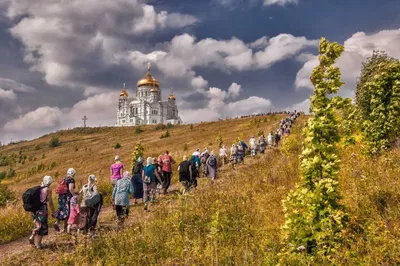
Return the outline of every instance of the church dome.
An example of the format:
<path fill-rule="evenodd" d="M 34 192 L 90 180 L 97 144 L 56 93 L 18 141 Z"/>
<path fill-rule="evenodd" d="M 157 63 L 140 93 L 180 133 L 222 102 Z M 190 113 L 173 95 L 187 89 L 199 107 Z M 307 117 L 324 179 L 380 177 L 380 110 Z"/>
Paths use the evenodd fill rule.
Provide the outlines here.
<path fill-rule="evenodd" d="M 169 95 L 168 99 L 172 100 L 176 100 L 176 98 L 172 92 L 171 91 L 170 97 Z"/>
<path fill-rule="evenodd" d="M 128 94 L 125 88 L 121 91 L 120 96 L 121 97 L 128 97 Z"/>
<path fill-rule="evenodd" d="M 148 65 L 147 73 L 146 73 L 144 77 L 137 82 L 137 87 L 144 86 L 152 86 L 159 87 L 160 85 L 159 81 L 158 81 L 151 75 L 150 70 L 150 65 Z"/>
<path fill-rule="evenodd" d="M 155 87 L 154 87 L 149 91 L 152 92 L 158 92 L 158 89 Z"/>

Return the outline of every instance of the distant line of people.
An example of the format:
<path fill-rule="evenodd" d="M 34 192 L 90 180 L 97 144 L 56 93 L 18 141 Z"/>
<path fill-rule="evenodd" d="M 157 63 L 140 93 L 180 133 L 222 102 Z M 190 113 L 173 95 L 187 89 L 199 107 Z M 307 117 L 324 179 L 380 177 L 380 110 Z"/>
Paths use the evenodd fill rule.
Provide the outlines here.
<path fill-rule="evenodd" d="M 57 183 L 55 191 L 57 193 L 58 209 L 56 210 L 53 203 L 51 186 L 53 181 L 51 176 L 45 176 L 41 185 L 28 189 L 23 195 L 24 209 L 32 213 L 34 227 L 28 241 L 38 248 L 42 248 L 42 237 L 48 234 L 48 202 L 52 216 L 57 219 L 53 225 L 54 231 L 69 233 L 75 227 L 79 230 L 94 236 L 98 218 L 103 204 L 103 196 L 99 193 L 96 181 L 96 176 L 92 174 L 88 176 L 88 181 L 79 192 L 75 191 L 75 169 L 69 167 L 65 177 L 61 178 Z M 147 157 L 145 163 L 140 156 L 131 171 L 125 171 L 119 156 L 115 156 L 114 161 L 110 168 L 110 182 L 112 186 L 112 205 L 116 213 L 119 225 L 123 225 L 129 214 L 130 196 L 133 195 L 134 200 L 133 204 L 137 204 L 138 199 L 143 200 L 145 210 L 149 211 L 151 206 L 155 201 L 158 194 L 167 194 L 171 184 L 172 172 L 172 165 L 177 163 L 167 150 L 165 152 L 157 158 Z M 263 134 L 256 139 L 253 135 L 249 141 L 249 146 L 242 140 L 230 147 L 229 154 L 225 144 L 219 149 L 219 159 L 213 150 L 209 151 L 207 147 L 202 152 L 197 148 L 190 158 L 185 155 L 177 168 L 179 177 L 184 193 L 188 193 L 190 189 L 198 186 L 197 180 L 200 176 L 210 178 L 212 183 L 217 177 L 217 172 L 219 165 L 224 166 L 230 162 L 234 168 L 237 163 L 243 163 L 247 151 L 253 157 L 260 153 L 264 153 L 267 147 L 272 148 L 278 146 L 281 137 L 290 134 L 291 127 L 300 114 L 296 112 L 283 112 L 289 115 L 280 121 L 279 127 L 275 134 L 272 130 L 265 139 Z M 79 195 L 83 195 L 80 202 Z"/>

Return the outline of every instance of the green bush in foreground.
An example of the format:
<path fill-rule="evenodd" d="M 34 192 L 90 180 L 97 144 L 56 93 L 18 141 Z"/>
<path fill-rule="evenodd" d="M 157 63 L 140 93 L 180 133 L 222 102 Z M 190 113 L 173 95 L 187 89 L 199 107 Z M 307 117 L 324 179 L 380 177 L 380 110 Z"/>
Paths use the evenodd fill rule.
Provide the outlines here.
<path fill-rule="evenodd" d="M 335 252 L 343 241 L 342 232 L 348 218 L 339 202 L 338 184 L 339 160 L 336 146 L 339 140 L 338 123 L 335 118 L 335 107 L 334 100 L 328 95 L 337 92 L 342 83 L 340 79 L 341 74 L 339 69 L 333 65 L 342 52 L 344 48 L 336 43 L 330 43 L 322 37 L 319 48 L 320 53 L 319 57 L 320 65 L 313 70 L 311 80 L 315 88 L 314 93 L 311 97 L 311 110 L 315 115 L 308 120 L 308 125 L 304 131 L 305 140 L 301 158 L 301 168 L 302 172 L 301 179 L 294 190 L 289 193 L 284 203 L 284 209 L 286 222 L 283 228 L 285 237 L 282 258 L 284 262 L 291 253 L 297 254 L 304 252 L 310 254 L 329 255 Z"/>

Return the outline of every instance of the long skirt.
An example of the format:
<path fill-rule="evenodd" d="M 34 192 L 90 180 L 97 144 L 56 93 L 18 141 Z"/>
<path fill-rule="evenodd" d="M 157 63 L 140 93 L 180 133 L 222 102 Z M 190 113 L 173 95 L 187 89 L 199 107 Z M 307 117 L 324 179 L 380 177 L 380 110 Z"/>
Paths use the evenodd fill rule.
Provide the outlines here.
<path fill-rule="evenodd" d="M 81 220 L 83 222 L 83 226 L 81 226 L 81 222 L 80 223 L 80 229 L 83 229 L 86 234 L 89 231 L 94 231 L 96 227 L 98 219 L 103 203 L 103 199 L 101 198 L 100 202 L 98 203 L 92 207 L 83 207 L 81 208 L 80 217 L 80 222 Z"/>
<path fill-rule="evenodd" d="M 143 183 L 143 190 L 144 194 L 143 198 L 143 202 L 149 202 L 149 201 L 153 203 L 155 201 L 156 193 L 156 182 L 153 182 L 149 184 Z"/>
<path fill-rule="evenodd" d="M 34 224 L 34 228 L 33 232 L 40 236 L 43 236 L 48 235 L 48 213 L 47 204 L 43 204 L 37 212 L 32 213 L 32 217 Z"/>
<path fill-rule="evenodd" d="M 71 194 L 69 193 L 66 194 L 58 195 L 58 209 L 56 212 L 56 218 L 59 220 L 66 220 L 69 218 L 70 210 L 70 204 Z"/>
<path fill-rule="evenodd" d="M 208 176 L 207 174 L 208 178 L 209 176 L 213 181 L 216 178 L 216 174 L 217 168 L 218 167 L 214 166 L 207 165 Z"/>
<path fill-rule="evenodd" d="M 142 178 L 140 174 L 137 174 L 133 176 L 132 179 L 131 179 L 134 190 L 134 199 L 142 199 L 143 197 L 143 183 Z"/>

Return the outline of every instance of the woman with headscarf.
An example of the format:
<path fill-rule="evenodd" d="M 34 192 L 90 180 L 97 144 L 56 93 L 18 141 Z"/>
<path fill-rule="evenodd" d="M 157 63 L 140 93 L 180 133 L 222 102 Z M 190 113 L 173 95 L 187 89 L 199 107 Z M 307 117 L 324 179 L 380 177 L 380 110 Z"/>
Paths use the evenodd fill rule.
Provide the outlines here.
<path fill-rule="evenodd" d="M 144 210 L 150 211 L 149 210 L 149 203 L 154 203 L 156 195 L 156 178 L 161 182 L 162 182 L 156 168 L 152 162 L 152 158 L 148 157 L 146 161 L 146 165 L 143 169 L 142 175 L 143 185 L 144 196 L 143 198 L 144 206 Z"/>
<path fill-rule="evenodd" d="M 52 192 L 50 188 L 52 181 L 52 176 L 45 176 L 43 179 L 40 190 L 40 201 L 41 205 L 39 209 L 32 213 L 33 222 L 34 224 L 34 228 L 30 237 L 29 238 L 29 243 L 39 249 L 43 248 L 42 243 L 43 236 L 48 235 L 48 211 L 47 202 L 49 203 L 52 214 L 54 217 L 55 211 L 54 205 L 52 199 Z"/>
<path fill-rule="evenodd" d="M 132 185 L 130 173 L 127 171 L 123 173 L 123 178 L 119 179 L 116 184 L 113 191 L 112 196 L 112 205 L 115 206 L 116 213 L 119 221 L 119 225 L 123 225 L 126 218 L 128 217 L 129 213 L 129 198 L 130 194 L 133 194 L 133 185 Z"/>
<path fill-rule="evenodd" d="M 56 221 L 53 225 L 54 229 L 58 232 L 60 232 L 60 221 L 64 224 L 61 232 L 66 232 L 67 228 L 67 223 L 70 213 L 70 199 L 72 198 L 75 188 L 75 182 L 74 177 L 76 173 L 75 169 L 69 168 L 67 171 L 67 176 L 58 182 L 56 189 L 58 196 L 58 209 L 56 212 Z"/>
<path fill-rule="evenodd" d="M 213 182 L 216 177 L 217 167 L 218 164 L 216 155 L 215 155 L 214 151 L 211 151 L 210 155 L 208 158 L 206 162 L 208 175 L 207 176 L 211 178 L 212 182 Z"/>
<path fill-rule="evenodd" d="M 233 169 L 237 163 L 238 158 L 237 155 L 237 148 L 235 144 L 232 144 L 232 147 L 230 149 L 230 162 L 231 162 Z"/>
<path fill-rule="evenodd" d="M 139 199 L 143 199 L 143 184 L 142 180 L 143 162 L 143 158 L 141 157 L 139 157 L 136 163 L 133 167 L 132 172 L 132 177 L 131 181 L 133 186 L 134 194 L 134 204 L 137 204 L 137 200 Z"/>
<path fill-rule="evenodd" d="M 86 233 L 90 232 L 93 236 L 94 235 L 98 217 L 103 203 L 102 195 L 98 193 L 98 188 L 96 182 L 96 176 L 92 174 L 88 176 L 88 183 L 84 185 L 80 192 L 82 195 L 81 209 L 80 216 L 81 214 L 80 220 L 84 222 L 83 230 Z"/>
<path fill-rule="evenodd" d="M 111 173 L 110 180 L 111 178 L 111 183 L 113 186 L 114 187 L 118 180 L 122 178 L 123 174 L 124 167 L 120 160 L 120 158 L 117 154 L 114 159 L 115 163 L 111 165 L 110 170 L 110 175 Z"/>
<path fill-rule="evenodd" d="M 158 159 L 155 157 L 152 158 L 152 163 L 155 167 L 160 177 L 160 180 L 158 179 L 156 179 L 156 195 L 160 195 L 163 187 L 163 183 L 164 181 L 163 176 L 162 165 L 160 165 L 159 161 L 161 160 L 162 154 Z M 143 180 L 142 182 L 142 191 L 143 189 Z M 140 177 L 142 181 L 142 177 L 140 175 Z M 143 192 L 142 194 L 142 200 L 143 198 Z M 161 180 L 161 182 L 159 181 Z"/>

